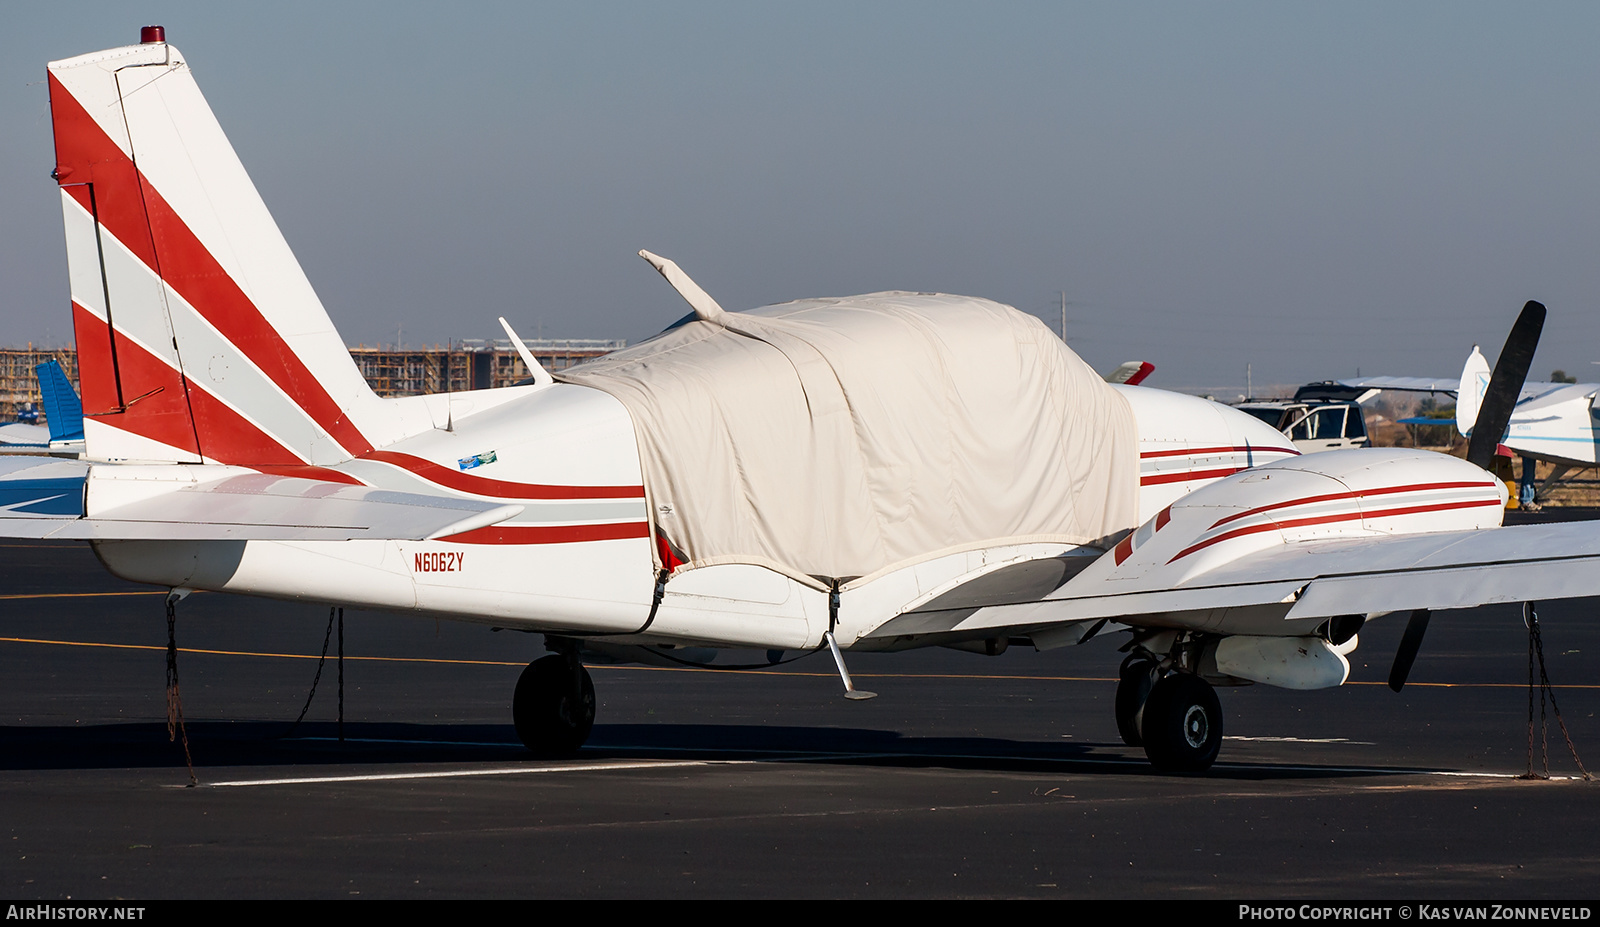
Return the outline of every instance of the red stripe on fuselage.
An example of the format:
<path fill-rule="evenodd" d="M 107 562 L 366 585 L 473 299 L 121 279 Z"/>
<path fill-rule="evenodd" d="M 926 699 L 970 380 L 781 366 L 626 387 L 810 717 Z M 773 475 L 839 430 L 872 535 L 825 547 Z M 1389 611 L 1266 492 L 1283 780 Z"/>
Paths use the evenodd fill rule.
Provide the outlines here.
<path fill-rule="evenodd" d="M 491 526 L 437 539 L 444 542 L 466 544 L 515 545 L 572 543 L 649 537 L 648 523 L 642 522 L 621 524 L 558 526 Z"/>
<path fill-rule="evenodd" d="M 101 225 L 170 286 L 354 457 L 373 448 L 255 305 L 175 211 L 121 149 L 52 75 L 50 79 L 52 114 L 56 132 L 58 181 L 85 207 L 90 208 L 88 190 L 73 185 L 93 181 L 95 208 Z M 206 455 L 222 462 L 248 465 L 249 461 L 232 459 L 206 446 Z M 203 422 L 199 427 L 203 441 L 208 429 Z"/>
<path fill-rule="evenodd" d="M 375 450 L 361 455 L 361 459 L 394 465 L 434 483 L 463 492 L 504 499 L 596 499 L 643 498 L 644 486 L 583 486 L 532 484 L 499 480 L 476 476 L 411 455 L 393 451 Z"/>
<path fill-rule="evenodd" d="M 1146 459 L 1179 456 L 1205 457 L 1229 453 L 1277 453 L 1298 456 L 1299 450 L 1270 446 L 1219 446 L 1215 447 L 1191 448 L 1141 452 L 1140 459 Z"/>
<path fill-rule="evenodd" d="M 1140 485 L 1144 486 L 1203 479 L 1214 479 L 1228 476 L 1250 468 L 1244 467 L 1215 469 L 1153 474 L 1141 477 Z"/>
<path fill-rule="evenodd" d="M 1168 564 L 1212 545 L 1235 538 L 1277 529 L 1298 527 L 1368 518 L 1378 518 L 1501 504 L 1499 498 L 1491 499 L 1402 507 L 1372 512 L 1355 511 L 1268 523 L 1238 528 L 1190 546 L 1173 557 Z"/>

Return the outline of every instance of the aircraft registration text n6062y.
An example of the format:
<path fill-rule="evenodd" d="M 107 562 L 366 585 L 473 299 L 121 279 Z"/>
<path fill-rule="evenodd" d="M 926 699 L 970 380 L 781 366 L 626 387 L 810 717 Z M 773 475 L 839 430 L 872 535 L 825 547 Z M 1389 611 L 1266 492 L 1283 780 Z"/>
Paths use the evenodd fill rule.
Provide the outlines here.
<path fill-rule="evenodd" d="M 465 555 L 465 551 L 450 551 L 436 552 L 418 552 L 414 554 L 414 571 L 419 573 L 430 572 L 455 572 L 462 569 Z"/>
<path fill-rule="evenodd" d="M 897 290 L 727 310 L 668 258 L 639 252 L 692 309 L 653 338 L 553 374 L 501 320 L 533 376 L 512 388 L 381 398 L 366 383 L 177 50 L 152 26 L 138 43 L 48 64 L 50 108 L 84 411 L 83 459 L 0 458 L 0 535 L 83 539 L 115 575 L 185 593 L 195 589 L 421 614 L 542 633 L 550 654 L 528 665 L 512 695 L 511 718 L 523 743 L 542 755 L 572 754 L 587 740 L 597 700 L 584 660 L 693 663 L 715 668 L 718 650 L 828 651 L 848 697 L 862 699 L 846 668 L 847 653 L 945 646 L 996 656 L 1017 645 L 1046 649 L 1125 634 L 1114 712 L 1121 736 L 1163 770 L 1206 770 L 1223 742 L 1217 685 L 1340 686 L 1364 622 L 1395 611 L 1411 615 L 1390 684 L 1402 686 L 1432 609 L 1600 593 L 1600 530 L 1589 524 L 1500 527 L 1506 489 L 1483 465 L 1421 450 L 1361 448 L 1301 456 L 1286 436 L 1254 417 L 1209 400 L 1137 386 L 1125 370 L 1103 379 L 1036 318 L 985 298 Z M 1522 374 L 1489 385 L 1477 431 L 1503 433 L 1497 390 L 1517 392 Z"/>

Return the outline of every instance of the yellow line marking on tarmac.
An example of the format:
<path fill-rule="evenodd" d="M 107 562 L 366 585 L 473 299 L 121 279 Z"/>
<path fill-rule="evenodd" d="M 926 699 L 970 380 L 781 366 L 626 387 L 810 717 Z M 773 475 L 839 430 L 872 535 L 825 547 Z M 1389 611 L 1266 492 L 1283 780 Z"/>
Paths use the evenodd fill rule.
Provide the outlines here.
<path fill-rule="evenodd" d="M 524 666 L 522 662 L 493 661 L 431 658 L 362 656 L 345 656 L 346 660 L 359 661 L 508 666 Z M 0 637 L 0 642 L 7 642 L 119 649 L 165 651 L 166 646 L 100 642 L 64 641 L 7 637 Z M 195 648 L 177 648 L 180 653 L 313 660 L 321 659 L 320 655 L 222 650 Z"/>
<path fill-rule="evenodd" d="M 133 591 L 82 593 L 15 594 L 9 595 L 0 595 L 0 600 L 19 600 L 88 597 L 147 596 L 152 595 L 167 595 L 168 592 L 160 590 L 147 591 L 143 590 Z"/>
<path fill-rule="evenodd" d="M 977 680 L 1096 682 L 1116 682 L 1115 677 L 930 673 L 852 673 L 853 678 Z M 587 667 L 592 670 L 659 672 L 724 673 L 836 678 L 836 673 L 820 672 L 773 671 L 769 669 L 743 670 L 708 668 L 594 664 Z M 412 657 L 346 656 L 346 660 L 354 661 L 519 667 L 526 665 L 523 661 L 501 661 Z M 137 644 L 0 637 L 0 642 L 114 649 L 165 651 L 166 646 Z M 180 653 L 268 658 L 312 660 L 322 659 L 320 655 L 193 648 L 177 648 Z M 1408 687 L 1465 688 L 1526 688 L 1526 683 L 1467 683 L 1407 682 Z M 1556 689 L 1600 689 L 1600 684 L 1555 684 Z M 1386 686 L 1383 682 L 1352 682 L 1346 686 Z"/>

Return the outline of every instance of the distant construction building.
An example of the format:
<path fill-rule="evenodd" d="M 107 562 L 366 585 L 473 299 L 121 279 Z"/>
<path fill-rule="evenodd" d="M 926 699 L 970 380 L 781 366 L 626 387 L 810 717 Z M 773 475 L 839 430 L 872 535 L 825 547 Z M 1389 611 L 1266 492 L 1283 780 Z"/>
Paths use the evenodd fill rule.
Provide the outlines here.
<path fill-rule="evenodd" d="M 379 396 L 403 396 L 506 387 L 528 378 L 530 374 L 510 340 L 469 339 L 450 343 L 448 347 L 408 349 L 353 347 L 350 352 L 362 374 Z M 547 371 L 555 372 L 626 346 L 626 341 L 587 339 L 541 339 L 523 341 Z"/>
<path fill-rule="evenodd" d="M 529 372 L 509 340 L 468 339 L 430 348 L 407 349 L 360 346 L 349 348 L 356 365 L 378 395 L 388 397 L 463 391 L 510 386 L 529 377 Z M 29 403 L 40 410 L 40 424 L 44 421 L 35 366 L 53 358 L 60 363 L 75 388 L 79 388 L 76 351 L 72 348 L 42 349 L 28 348 L 0 348 L 0 422 L 12 422 Z M 590 339 L 542 339 L 524 341 L 544 369 L 555 372 L 626 346 L 626 341 Z"/>
<path fill-rule="evenodd" d="M 19 412 L 30 406 L 39 412 L 39 424 L 45 421 L 37 376 L 34 369 L 37 365 L 53 359 L 59 363 L 76 388 L 78 377 L 76 350 L 71 348 L 44 349 L 29 344 L 26 348 L 14 348 L 0 349 L 0 422 L 14 422 Z"/>

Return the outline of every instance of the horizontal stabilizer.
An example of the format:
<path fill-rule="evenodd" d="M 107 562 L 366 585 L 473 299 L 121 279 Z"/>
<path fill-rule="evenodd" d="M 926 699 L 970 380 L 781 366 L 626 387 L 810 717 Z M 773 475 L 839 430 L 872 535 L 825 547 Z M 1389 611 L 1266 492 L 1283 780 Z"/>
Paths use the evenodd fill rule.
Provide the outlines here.
<path fill-rule="evenodd" d="M 70 461 L 19 458 L 0 460 L 0 536 L 25 538 L 163 540 L 420 540 L 450 536 L 501 522 L 522 512 L 522 506 L 385 490 L 314 480 L 274 476 L 241 469 L 210 466 L 109 466 Z"/>

